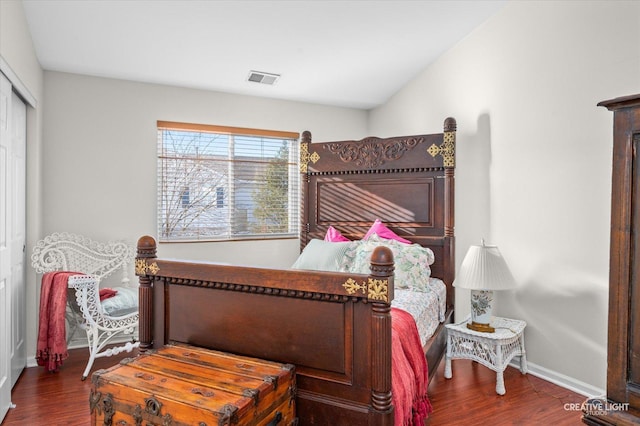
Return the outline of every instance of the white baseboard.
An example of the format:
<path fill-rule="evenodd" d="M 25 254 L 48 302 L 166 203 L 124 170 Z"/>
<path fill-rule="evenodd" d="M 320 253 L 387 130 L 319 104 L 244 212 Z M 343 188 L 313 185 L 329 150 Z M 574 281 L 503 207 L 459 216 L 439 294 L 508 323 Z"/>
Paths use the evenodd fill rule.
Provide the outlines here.
<path fill-rule="evenodd" d="M 527 359 L 528 374 L 535 376 L 589 398 L 600 397 L 607 394 L 605 390 L 591 385 L 573 378 L 540 366 L 530 362 Z M 520 357 L 516 356 L 512 360 L 509 365 L 518 369 L 520 368 Z"/>

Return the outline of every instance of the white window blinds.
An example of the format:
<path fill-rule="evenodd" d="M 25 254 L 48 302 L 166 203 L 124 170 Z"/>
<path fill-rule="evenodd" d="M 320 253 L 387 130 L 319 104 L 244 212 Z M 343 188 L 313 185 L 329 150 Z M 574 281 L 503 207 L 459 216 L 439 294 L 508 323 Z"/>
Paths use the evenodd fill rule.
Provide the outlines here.
<path fill-rule="evenodd" d="M 294 237 L 298 237 L 299 217 L 299 178 L 297 133 L 158 121 L 158 235 L 160 241 L 191 241 Z"/>

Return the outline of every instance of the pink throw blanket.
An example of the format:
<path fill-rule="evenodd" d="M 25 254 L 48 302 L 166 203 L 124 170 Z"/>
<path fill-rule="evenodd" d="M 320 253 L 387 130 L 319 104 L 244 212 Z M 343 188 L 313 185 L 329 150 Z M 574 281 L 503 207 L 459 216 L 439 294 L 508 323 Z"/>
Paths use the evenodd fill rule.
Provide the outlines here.
<path fill-rule="evenodd" d="M 43 274 L 41 285 L 38 338 L 36 358 L 38 365 L 45 366 L 51 372 L 56 372 L 68 356 L 66 341 L 66 333 L 65 314 L 67 294 L 68 277 L 79 274 L 75 272 L 58 271 Z"/>
<path fill-rule="evenodd" d="M 428 381 L 428 368 L 415 321 L 413 317 L 405 311 L 393 307 L 391 311 L 392 321 L 392 400 L 394 407 L 394 426 L 423 425 L 424 421 L 433 410 L 427 395 Z"/>

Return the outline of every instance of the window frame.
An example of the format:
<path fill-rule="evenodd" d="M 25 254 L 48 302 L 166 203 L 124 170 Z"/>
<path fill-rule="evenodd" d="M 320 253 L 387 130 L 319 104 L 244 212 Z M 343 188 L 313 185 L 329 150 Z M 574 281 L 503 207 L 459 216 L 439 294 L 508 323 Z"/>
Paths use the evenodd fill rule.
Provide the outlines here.
<path fill-rule="evenodd" d="M 157 202 L 156 221 L 158 241 L 162 243 L 222 242 L 235 241 L 289 239 L 299 238 L 299 222 L 301 186 L 299 168 L 299 143 L 300 133 L 294 132 L 214 125 L 157 120 L 157 127 L 156 157 L 157 167 L 157 184 L 156 192 Z M 286 213 L 288 217 L 288 232 L 276 233 L 258 233 L 250 232 L 246 236 L 234 232 L 232 223 L 227 223 L 225 235 L 189 236 L 166 236 L 164 230 L 165 223 L 164 213 L 165 187 L 162 180 L 167 178 L 165 173 L 166 165 L 166 158 L 163 154 L 162 131 L 175 131 L 199 133 L 210 133 L 245 137 L 268 138 L 289 140 L 288 146 L 289 158 L 287 162 L 289 170 L 287 180 L 289 191 Z M 223 187 L 217 186 L 213 190 L 214 199 L 211 207 L 215 210 L 226 207 L 232 208 L 232 202 L 225 197 L 221 204 L 219 198 L 220 192 L 226 193 L 227 189 L 233 189 L 232 193 L 238 192 L 231 182 L 238 182 L 231 176 L 227 176 L 228 180 Z M 185 209 L 191 206 L 185 206 L 183 194 L 179 205 Z M 181 190 L 189 195 L 191 188 L 187 186 Z M 264 159 L 258 163 L 267 164 L 271 161 Z M 234 157 L 229 157 L 229 163 L 235 163 Z M 289 183 L 294 179 L 293 188 Z"/>

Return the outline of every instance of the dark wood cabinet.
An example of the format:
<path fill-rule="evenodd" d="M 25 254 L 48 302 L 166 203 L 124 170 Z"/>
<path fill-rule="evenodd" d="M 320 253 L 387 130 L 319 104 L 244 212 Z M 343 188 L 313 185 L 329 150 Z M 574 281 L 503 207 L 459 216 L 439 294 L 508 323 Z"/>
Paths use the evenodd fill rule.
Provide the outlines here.
<path fill-rule="evenodd" d="M 614 112 L 613 139 L 613 161 L 612 184 L 609 293 L 607 395 L 606 400 L 590 400 L 585 403 L 583 421 L 592 425 L 615 425 L 640 424 L 640 157 L 640 95 L 633 95 L 600 102 L 597 106 L 603 106 Z"/>

